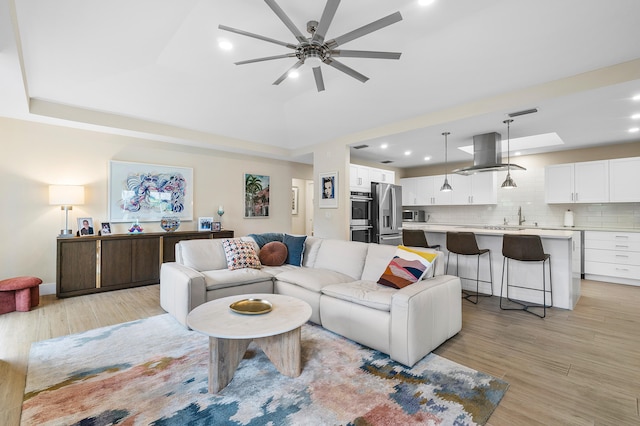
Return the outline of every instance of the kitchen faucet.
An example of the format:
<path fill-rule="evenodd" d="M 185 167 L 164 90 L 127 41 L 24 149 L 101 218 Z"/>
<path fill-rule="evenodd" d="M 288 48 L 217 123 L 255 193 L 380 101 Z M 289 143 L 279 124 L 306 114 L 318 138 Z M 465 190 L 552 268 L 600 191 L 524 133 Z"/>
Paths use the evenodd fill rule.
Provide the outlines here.
<path fill-rule="evenodd" d="M 518 211 L 518 222 L 520 227 L 526 220 L 524 216 L 522 214 L 522 210 L 521 206 L 519 206 Z"/>

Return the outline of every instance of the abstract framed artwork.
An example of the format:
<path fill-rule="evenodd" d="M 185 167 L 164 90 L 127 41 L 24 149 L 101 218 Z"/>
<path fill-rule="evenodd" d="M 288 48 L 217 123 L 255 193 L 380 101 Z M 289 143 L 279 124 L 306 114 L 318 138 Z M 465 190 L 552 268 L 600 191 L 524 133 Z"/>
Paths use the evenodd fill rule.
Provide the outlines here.
<path fill-rule="evenodd" d="M 291 193 L 292 198 L 291 203 L 292 201 L 292 215 L 297 215 L 298 213 L 298 202 L 299 188 L 294 186 L 293 188 L 292 186 L 292 195 Z"/>
<path fill-rule="evenodd" d="M 319 194 L 318 198 L 319 202 L 319 208 L 338 208 L 338 172 L 319 173 Z"/>
<path fill-rule="evenodd" d="M 262 218 L 269 217 L 270 176 L 262 175 L 244 173 L 244 201 L 245 199 L 244 214 L 244 218 Z"/>
<path fill-rule="evenodd" d="M 170 216 L 185 221 L 193 220 L 193 170 L 190 168 L 130 162 L 117 161 L 111 160 L 109 171 L 109 214 L 111 222 L 158 221 L 163 217 Z"/>

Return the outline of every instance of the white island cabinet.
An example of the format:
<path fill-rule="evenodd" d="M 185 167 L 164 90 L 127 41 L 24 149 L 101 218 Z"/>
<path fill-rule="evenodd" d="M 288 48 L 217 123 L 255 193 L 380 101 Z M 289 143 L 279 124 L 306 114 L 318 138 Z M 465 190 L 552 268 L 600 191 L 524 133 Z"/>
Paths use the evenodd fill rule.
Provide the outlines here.
<path fill-rule="evenodd" d="M 566 230 L 549 230 L 534 228 L 506 230 L 478 228 L 467 226 L 424 224 L 405 222 L 402 227 L 408 229 L 421 229 L 426 232 L 427 240 L 430 245 L 440 245 L 446 259 L 448 252 L 446 248 L 446 231 L 460 232 L 469 231 L 475 233 L 479 248 L 491 249 L 493 276 L 493 296 L 500 296 L 501 276 L 503 263 L 502 248 L 502 235 L 507 234 L 530 234 L 540 235 L 545 253 L 551 254 L 551 264 L 553 291 L 553 304 L 554 308 L 573 309 L 580 298 L 580 244 L 580 232 Z M 525 287 L 542 288 L 542 265 L 538 262 L 521 262 L 513 261 L 509 267 L 512 283 L 516 280 Z M 475 273 L 478 259 L 474 256 L 460 256 L 459 274 L 464 290 L 475 291 Z M 542 292 L 515 288 L 509 290 L 510 297 L 532 303 L 542 303 Z M 489 263 L 484 256 L 480 261 L 480 279 L 489 280 Z M 451 276 L 456 274 L 456 256 L 452 253 L 448 272 Z M 480 292 L 490 293 L 489 284 L 480 282 Z"/>

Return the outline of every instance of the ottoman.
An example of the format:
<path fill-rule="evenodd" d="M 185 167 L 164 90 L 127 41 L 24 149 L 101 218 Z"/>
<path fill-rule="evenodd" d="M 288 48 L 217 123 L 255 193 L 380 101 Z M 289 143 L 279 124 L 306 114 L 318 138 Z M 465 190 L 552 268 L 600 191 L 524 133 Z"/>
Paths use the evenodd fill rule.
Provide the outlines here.
<path fill-rule="evenodd" d="M 11 278 L 0 281 L 0 314 L 16 311 L 20 311 L 24 312 L 28 311 L 33 307 L 38 306 L 39 302 L 39 286 L 43 281 L 36 277 L 24 276 L 22 277 Z"/>

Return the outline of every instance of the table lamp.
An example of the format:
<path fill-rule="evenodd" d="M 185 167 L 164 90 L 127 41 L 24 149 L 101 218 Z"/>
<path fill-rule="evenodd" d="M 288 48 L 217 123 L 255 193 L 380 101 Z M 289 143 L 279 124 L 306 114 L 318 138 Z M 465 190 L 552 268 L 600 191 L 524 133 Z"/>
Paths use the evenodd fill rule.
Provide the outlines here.
<path fill-rule="evenodd" d="M 66 185 L 49 185 L 49 205 L 61 205 L 61 210 L 65 210 L 65 228 L 61 230 L 59 237 L 73 237 L 73 233 L 68 224 L 68 217 L 69 210 L 72 210 L 73 205 L 80 205 L 84 204 L 84 186 Z"/>

